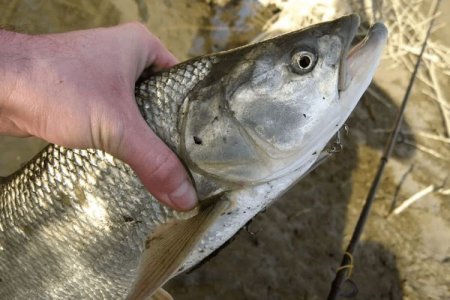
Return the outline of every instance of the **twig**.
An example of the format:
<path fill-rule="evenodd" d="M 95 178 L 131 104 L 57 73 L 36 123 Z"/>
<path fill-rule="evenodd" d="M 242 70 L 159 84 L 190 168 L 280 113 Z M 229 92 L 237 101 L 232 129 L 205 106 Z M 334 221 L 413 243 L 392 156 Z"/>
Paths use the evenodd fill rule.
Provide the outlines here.
<path fill-rule="evenodd" d="M 406 200 L 398 207 L 393 211 L 393 214 L 396 215 L 400 214 L 403 211 L 415 202 L 427 195 L 435 191 L 436 189 L 434 185 L 431 185 L 416 193 Z"/>
<path fill-rule="evenodd" d="M 439 186 L 431 185 L 416 193 L 409 198 L 404 201 L 400 206 L 393 211 L 394 214 L 397 215 L 399 214 L 414 203 L 420 199 L 433 192 L 438 192 L 438 193 L 446 195 L 448 192 L 450 195 L 450 189 L 444 189 L 445 185 L 446 185 L 449 178 L 448 175 L 444 180 L 442 184 Z"/>
<path fill-rule="evenodd" d="M 399 59 L 403 64 L 407 71 L 412 73 L 413 72 L 415 67 L 413 63 L 408 61 L 408 57 L 406 56 L 403 56 L 399 57 Z M 425 78 L 423 74 L 417 74 L 417 76 L 420 80 L 422 82 L 427 86 L 431 88 L 434 88 L 433 83 L 427 78 Z"/>
<path fill-rule="evenodd" d="M 450 162 L 450 159 L 438 152 L 434 150 L 422 145 L 406 139 L 402 141 L 404 144 L 412 146 L 419 150 L 436 158 L 448 162 Z"/>
<path fill-rule="evenodd" d="M 371 86 L 369 86 L 368 90 L 367 88 L 367 93 L 375 99 L 377 100 L 388 108 L 391 109 L 393 106 L 379 93 Z"/>
<path fill-rule="evenodd" d="M 415 134 L 419 136 L 433 140 L 434 140 L 446 143 L 450 143 L 450 138 L 447 138 L 443 136 L 439 135 L 431 134 L 427 132 L 421 131 L 419 131 L 415 133 Z M 409 133 L 413 135 L 414 133 Z"/>
<path fill-rule="evenodd" d="M 441 188 L 441 190 L 440 188 L 437 192 L 443 195 L 450 195 L 450 188 L 446 189 Z"/>
<path fill-rule="evenodd" d="M 412 54 L 416 55 L 420 52 L 420 48 L 418 46 L 402 45 L 401 44 L 401 48 L 406 51 Z M 436 63 L 440 61 L 440 57 L 437 54 L 433 53 L 426 53 L 425 55 L 424 53 L 424 58 L 430 61 L 431 62 Z"/>
<path fill-rule="evenodd" d="M 330 291 L 327 298 L 329 300 L 334 300 L 338 295 L 340 287 L 345 279 L 346 270 L 342 267 L 347 266 L 351 263 L 349 256 L 351 257 L 362 234 L 366 222 L 379 185 L 386 165 L 392 153 L 400 128 L 400 124 L 402 123 L 405 109 L 410 97 L 411 91 L 416 78 L 420 63 L 428 41 L 435 19 L 432 19 L 431 21 L 423 42 L 421 51 L 419 55 L 404 97 L 396 118 L 394 129 L 387 142 L 382 156 L 380 160 L 380 164 L 367 196 L 365 203 L 360 215 L 345 253 L 342 259 L 340 267 L 336 273 L 336 276 L 332 283 Z M 441 0 L 437 0 L 436 5 L 431 15 L 435 15 L 438 10 Z"/>
<path fill-rule="evenodd" d="M 430 133 L 425 131 L 413 131 L 415 132 L 407 131 L 400 131 L 400 134 L 408 136 L 418 136 L 429 139 L 441 142 L 450 144 L 450 138 L 448 138 L 444 136 L 439 135 Z M 376 128 L 372 130 L 372 132 L 377 133 L 383 133 L 387 134 L 392 132 L 392 130 L 385 129 L 381 128 Z"/>
<path fill-rule="evenodd" d="M 441 112 L 443 116 L 444 123 L 446 130 L 447 137 L 450 137 L 450 121 L 449 116 L 447 112 L 441 103 L 445 103 L 448 102 L 444 99 L 444 95 L 441 88 L 440 84 L 438 80 L 436 71 L 435 66 L 431 63 L 429 70 L 431 79 L 433 83 L 435 92 Z"/>
<path fill-rule="evenodd" d="M 411 173 L 414 168 L 414 164 L 413 163 L 403 175 L 399 183 L 396 188 L 392 202 L 388 214 L 390 214 L 393 212 L 396 205 L 398 195 L 404 182 L 409 174 Z"/>
<path fill-rule="evenodd" d="M 448 104 L 444 102 L 436 97 L 435 93 L 428 92 L 427 90 L 422 90 L 422 93 L 428 96 L 433 100 L 437 102 L 441 107 L 447 110 L 450 110 L 450 104 Z"/>

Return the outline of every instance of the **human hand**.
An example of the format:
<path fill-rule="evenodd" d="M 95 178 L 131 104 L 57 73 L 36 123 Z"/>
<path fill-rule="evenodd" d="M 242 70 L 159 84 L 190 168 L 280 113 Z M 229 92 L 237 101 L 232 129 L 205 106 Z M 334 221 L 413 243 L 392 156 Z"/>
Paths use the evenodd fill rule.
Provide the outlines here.
<path fill-rule="evenodd" d="M 129 164 L 149 191 L 162 202 L 176 209 L 186 210 L 196 205 L 196 195 L 185 170 L 174 153 L 162 142 L 148 126 L 140 114 L 134 98 L 134 84 L 144 69 L 149 66 L 156 70 L 167 68 L 176 63 L 176 59 L 165 48 L 158 39 L 139 23 L 130 23 L 110 28 L 102 28 L 64 33 L 32 36 L 4 31 L 0 31 L 0 110 L 0 133 L 22 137 L 35 136 L 56 144 L 72 148 L 94 148 L 103 150 Z"/>

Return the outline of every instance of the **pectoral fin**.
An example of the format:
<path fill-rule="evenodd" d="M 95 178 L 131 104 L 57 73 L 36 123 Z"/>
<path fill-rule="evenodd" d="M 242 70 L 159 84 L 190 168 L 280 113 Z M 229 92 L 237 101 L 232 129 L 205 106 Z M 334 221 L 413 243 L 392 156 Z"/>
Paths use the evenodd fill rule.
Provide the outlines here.
<path fill-rule="evenodd" d="M 132 300 L 145 299 L 153 294 L 160 287 L 175 274 L 193 248 L 200 240 L 210 225 L 228 206 L 228 201 L 218 201 L 200 209 L 198 215 L 186 220 L 179 220 L 169 223 L 163 225 L 154 232 L 149 238 L 146 243 L 146 249 L 143 254 L 140 264 L 140 269 L 136 280 L 134 286 L 129 294 L 127 299 Z"/>
<path fill-rule="evenodd" d="M 160 288 L 155 291 L 155 293 L 147 300 L 174 300 L 172 296 L 166 291 L 162 288 Z"/>

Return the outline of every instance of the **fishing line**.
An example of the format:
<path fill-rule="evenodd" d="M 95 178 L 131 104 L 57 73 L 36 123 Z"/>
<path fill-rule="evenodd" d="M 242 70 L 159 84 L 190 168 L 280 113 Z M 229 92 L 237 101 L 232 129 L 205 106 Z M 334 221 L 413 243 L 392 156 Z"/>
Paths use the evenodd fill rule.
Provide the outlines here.
<path fill-rule="evenodd" d="M 340 288 L 343 282 L 349 279 L 346 275 L 348 271 L 353 269 L 353 253 L 360 238 L 369 215 L 371 207 L 384 171 L 386 165 L 393 150 L 399 131 L 401 122 L 402 124 L 405 109 L 408 102 L 413 85 L 415 81 L 419 66 L 429 38 L 441 0 L 437 0 L 428 29 L 419 55 L 412 74 L 404 97 L 400 108 L 397 114 L 395 122 L 394 129 L 388 139 L 382 156 L 380 162 L 377 172 L 373 181 L 362 210 L 345 253 L 342 259 L 340 267 L 336 270 L 336 275 L 332 283 L 330 291 L 327 298 L 329 300 L 333 300 L 338 297 Z"/>

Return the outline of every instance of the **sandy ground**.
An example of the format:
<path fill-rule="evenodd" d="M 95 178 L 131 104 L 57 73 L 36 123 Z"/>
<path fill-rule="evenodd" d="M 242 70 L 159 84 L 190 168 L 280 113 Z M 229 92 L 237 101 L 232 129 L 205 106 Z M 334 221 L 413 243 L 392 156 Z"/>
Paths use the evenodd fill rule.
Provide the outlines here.
<path fill-rule="evenodd" d="M 408 73 L 397 68 L 393 70 L 390 61 L 383 61 L 375 82 L 375 90 L 384 97 L 382 101 L 365 96 L 348 122 L 351 134 L 345 140 L 345 150 L 320 167 L 296 186 L 274 205 L 256 217 L 247 230 L 241 231 L 233 242 L 216 256 L 198 268 L 169 282 L 166 287 L 176 299 L 324 299 L 349 239 L 377 166 L 387 135 L 384 131 L 389 130 L 408 81 Z M 450 299 L 450 197 L 435 192 L 423 198 L 399 215 L 387 215 L 398 186 L 397 205 L 413 194 L 432 184 L 440 185 L 449 173 L 450 144 L 428 140 L 416 134 L 423 131 L 444 135 L 443 122 L 436 103 L 420 93 L 420 83 L 415 89 L 402 130 L 414 134 L 401 136 L 388 166 L 368 223 L 355 257 L 355 266 L 352 279 L 359 293 L 351 299 Z M 181 60 L 200 54 L 232 47 L 248 42 L 260 32 L 262 24 L 277 10 L 272 7 L 264 9 L 255 1 L 232 1 L 225 7 L 207 4 L 207 1 L 107 0 L 90 1 L 86 0 L 70 1 L 60 0 L 38 1 L 0 1 L 0 24 L 10 25 L 21 31 L 33 33 L 56 32 L 110 25 L 132 20 L 139 20 L 147 24 Z M 46 143 L 33 139 L 21 140 L 0 136 L 0 175 L 6 175 L 19 167 Z M 450 47 L 448 26 L 435 33 L 436 38 L 444 39 Z M 431 148 L 443 157 L 437 158 L 419 149 L 417 145 Z M 450 16 L 450 3 L 444 1 L 443 18 Z M 448 87 L 450 82 L 447 76 L 442 83 Z M 352 291 L 352 285 L 346 284 L 345 291 Z M 450 91 L 447 87 L 446 95 L 448 101 Z M 399 187 L 405 172 L 407 177 Z"/>

